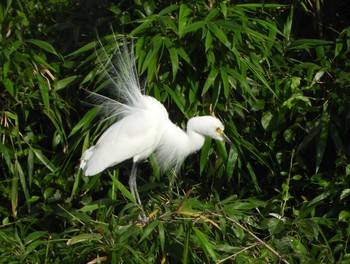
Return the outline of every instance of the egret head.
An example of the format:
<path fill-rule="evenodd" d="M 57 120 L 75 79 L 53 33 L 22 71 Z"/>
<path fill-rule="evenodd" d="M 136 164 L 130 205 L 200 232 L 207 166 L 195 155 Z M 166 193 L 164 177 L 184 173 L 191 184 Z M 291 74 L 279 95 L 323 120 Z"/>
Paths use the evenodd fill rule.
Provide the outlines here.
<path fill-rule="evenodd" d="M 192 130 L 195 132 L 204 136 L 207 136 L 216 140 L 220 140 L 221 141 L 223 140 L 231 144 L 232 143 L 229 139 L 224 133 L 224 126 L 222 122 L 218 119 L 212 116 L 197 116 L 199 117 L 194 117 L 192 118 L 188 121 L 187 130 Z"/>

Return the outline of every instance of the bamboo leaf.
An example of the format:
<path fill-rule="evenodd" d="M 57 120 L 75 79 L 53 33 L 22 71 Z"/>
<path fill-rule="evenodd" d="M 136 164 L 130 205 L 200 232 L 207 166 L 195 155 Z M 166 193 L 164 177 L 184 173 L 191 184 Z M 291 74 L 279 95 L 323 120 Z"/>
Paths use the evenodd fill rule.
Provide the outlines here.
<path fill-rule="evenodd" d="M 165 42 L 164 40 L 166 46 L 169 53 L 172 66 L 173 81 L 175 79 L 177 72 L 179 68 L 179 63 L 178 54 L 176 49 L 171 41 L 167 38 L 166 37 Z"/>
<path fill-rule="evenodd" d="M 67 87 L 76 81 L 79 77 L 80 76 L 74 75 L 76 76 L 72 76 L 59 80 L 56 85 L 56 87 L 55 85 L 57 91 L 60 90 L 61 90 Z"/>
<path fill-rule="evenodd" d="M 181 4 L 180 6 L 179 15 L 178 26 L 178 30 L 180 37 L 182 37 L 184 33 L 182 32 L 185 30 L 187 22 L 187 18 L 192 12 L 192 10 L 185 4 Z"/>
<path fill-rule="evenodd" d="M 116 177 L 112 176 L 111 176 L 113 183 L 114 184 L 116 189 L 120 190 L 122 194 L 126 197 L 131 201 L 135 203 L 136 203 L 136 200 L 135 199 L 130 192 Z"/>
<path fill-rule="evenodd" d="M 212 43 L 213 39 L 211 34 L 210 31 L 207 31 L 206 33 L 205 46 L 205 50 L 206 52 L 210 49 L 212 48 Z"/>
<path fill-rule="evenodd" d="M 3 84 L 12 97 L 15 97 L 16 95 L 15 89 L 13 85 L 13 84 L 10 79 L 6 78 L 3 80 Z"/>
<path fill-rule="evenodd" d="M 67 57 L 74 56 L 84 53 L 88 51 L 93 50 L 96 48 L 96 42 L 94 41 L 92 42 L 91 42 L 83 46 L 77 50 L 67 55 Z"/>
<path fill-rule="evenodd" d="M 207 25 L 209 29 L 226 47 L 230 49 L 231 48 L 231 44 L 228 40 L 227 37 L 223 31 L 219 29 L 219 27 L 215 24 L 211 22 L 208 22 Z"/>
<path fill-rule="evenodd" d="M 148 16 L 147 18 L 143 18 L 135 21 L 141 23 L 140 25 L 133 30 L 131 31 L 130 35 L 135 36 L 139 34 L 141 34 L 145 31 L 150 28 L 152 28 L 152 22 L 156 20 L 157 17 L 155 16 Z"/>
<path fill-rule="evenodd" d="M 218 13 L 220 13 L 218 9 L 214 8 L 214 10 L 213 8 L 205 18 L 205 21 L 208 22 L 212 20 L 220 14 Z"/>
<path fill-rule="evenodd" d="M 329 116 L 325 113 L 324 113 L 322 118 L 321 125 L 322 126 L 320 132 L 320 133 L 316 147 L 316 172 L 314 173 L 318 173 L 320 166 L 321 165 L 325 150 L 328 137 L 329 129 Z"/>
<path fill-rule="evenodd" d="M 211 144 L 212 140 L 208 138 L 206 138 L 206 139 L 203 146 L 201 150 L 200 157 L 200 174 L 202 174 L 204 170 L 205 166 L 207 163 L 208 156 L 209 152 L 211 149 Z"/>
<path fill-rule="evenodd" d="M 43 165 L 47 167 L 51 172 L 55 172 L 56 170 L 55 166 L 44 156 L 46 155 L 43 155 L 42 151 L 34 148 L 31 148 L 33 151 L 36 157 L 41 161 Z"/>
<path fill-rule="evenodd" d="M 230 98 L 229 97 L 230 88 L 229 85 L 229 80 L 227 72 L 225 68 L 221 68 L 220 71 L 221 79 L 223 84 L 224 90 L 224 94 L 226 99 Z"/>
<path fill-rule="evenodd" d="M 172 90 L 169 86 L 165 85 L 163 85 L 163 87 L 171 97 L 174 102 L 175 102 L 177 106 L 187 118 L 189 118 L 189 114 L 186 110 L 185 112 L 185 106 L 186 102 L 185 98 L 181 95 L 181 93 L 178 89 Z"/>
<path fill-rule="evenodd" d="M 197 21 L 188 25 L 186 25 L 186 26 L 182 31 L 182 35 L 184 35 L 190 32 L 195 32 L 199 29 L 202 29 L 204 27 L 205 23 L 204 21 Z"/>
<path fill-rule="evenodd" d="M 175 4 L 171 5 L 165 8 L 159 12 L 159 15 L 163 16 L 164 15 L 168 14 L 174 11 L 179 9 L 179 5 L 178 4 Z"/>
<path fill-rule="evenodd" d="M 218 70 L 215 68 L 213 68 L 210 72 L 206 81 L 203 88 L 202 92 L 202 96 L 208 91 L 211 86 L 213 86 L 214 83 L 218 73 Z"/>
<path fill-rule="evenodd" d="M 38 76 L 38 82 L 42 99 L 43 102 L 45 107 L 48 109 L 50 109 L 50 99 L 49 92 L 50 88 L 48 84 L 43 78 Z"/>
<path fill-rule="evenodd" d="M 260 189 L 256 175 L 252 166 L 248 161 L 246 165 L 250 175 L 252 181 L 254 185 L 255 189 L 257 193 L 261 193 L 261 189 Z"/>
<path fill-rule="evenodd" d="M 87 241 L 91 242 L 92 241 L 96 241 L 98 242 L 103 238 L 102 235 L 101 235 L 97 233 L 84 233 L 86 234 L 82 234 L 75 236 L 74 236 L 68 240 L 66 244 L 69 246 L 74 245 L 74 244 L 83 242 Z"/>
<path fill-rule="evenodd" d="M 13 216 L 17 216 L 18 198 L 18 177 L 17 175 L 13 175 L 12 179 L 11 190 L 11 204 L 12 214 Z"/>
<path fill-rule="evenodd" d="M 147 226 L 142 235 L 138 243 L 139 244 L 147 238 L 151 233 L 159 224 L 159 222 L 158 221 L 154 221 L 152 222 Z"/>
<path fill-rule="evenodd" d="M 70 137 L 77 133 L 77 132 L 82 130 L 82 128 L 85 128 L 89 126 L 94 118 L 96 117 L 99 111 L 98 107 L 95 107 L 88 111 L 84 116 L 72 129 L 69 135 L 69 137 Z"/>
<path fill-rule="evenodd" d="M 61 57 L 60 56 L 51 44 L 45 41 L 36 39 L 29 39 L 25 42 L 33 44 L 42 49 L 48 52 L 57 56 L 57 57 Z"/>
<path fill-rule="evenodd" d="M 226 170 L 228 178 L 229 181 L 232 177 L 234 170 L 236 166 L 239 155 L 238 157 L 238 151 L 236 147 L 237 146 L 232 145 L 229 152 L 227 161 Z"/>
<path fill-rule="evenodd" d="M 213 247 L 210 243 L 207 236 L 205 234 L 195 227 L 192 227 L 195 233 L 198 238 L 198 240 L 208 259 L 208 260 L 211 259 L 214 261 L 218 260 L 217 259 L 217 257 Z"/>

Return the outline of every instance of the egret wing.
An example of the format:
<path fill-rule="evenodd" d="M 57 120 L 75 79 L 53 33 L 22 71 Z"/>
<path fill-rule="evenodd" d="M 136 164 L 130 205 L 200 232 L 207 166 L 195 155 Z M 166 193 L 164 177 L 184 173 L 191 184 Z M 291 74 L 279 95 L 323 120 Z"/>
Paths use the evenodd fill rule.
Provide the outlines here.
<path fill-rule="evenodd" d="M 97 174 L 107 168 L 115 165 L 127 159 L 134 158 L 134 161 L 138 161 L 146 158 L 154 151 L 159 141 L 158 128 L 160 123 L 147 111 L 138 111 L 133 114 L 125 117 L 107 129 L 103 134 L 96 144 L 85 152 L 81 165 L 85 175 L 90 176 Z"/>

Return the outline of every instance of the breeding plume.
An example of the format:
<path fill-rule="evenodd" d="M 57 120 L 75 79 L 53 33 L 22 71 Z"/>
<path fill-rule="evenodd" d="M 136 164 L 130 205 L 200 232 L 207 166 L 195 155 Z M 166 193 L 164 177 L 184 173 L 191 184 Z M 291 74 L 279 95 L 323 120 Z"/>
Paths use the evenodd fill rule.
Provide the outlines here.
<path fill-rule="evenodd" d="M 220 120 L 212 116 L 200 116 L 189 119 L 186 132 L 172 123 L 164 106 L 153 97 L 145 95 L 141 92 L 139 81 L 134 63 L 133 47 L 129 50 L 124 43 L 123 49 L 116 48 L 117 57 L 113 61 L 107 54 L 106 50 L 102 48 L 100 59 L 105 65 L 104 70 L 109 78 L 118 97 L 118 101 L 99 95 L 95 95 L 102 106 L 112 110 L 112 115 L 118 117 L 118 121 L 112 125 L 104 132 L 95 145 L 89 148 L 83 155 L 80 166 L 86 176 L 93 176 L 128 159 L 133 159 L 133 164 L 129 182 L 130 190 L 142 212 L 141 220 L 146 221 L 136 184 L 137 168 L 138 164 L 149 157 L 153 152 L 162 171 L 172 167 L 177 169 L 188 155 L 197 151 L 202 147 L 206 136 L 218 140 L 225 140 L 230 142 L 224 133 L 224 126 Z"/>

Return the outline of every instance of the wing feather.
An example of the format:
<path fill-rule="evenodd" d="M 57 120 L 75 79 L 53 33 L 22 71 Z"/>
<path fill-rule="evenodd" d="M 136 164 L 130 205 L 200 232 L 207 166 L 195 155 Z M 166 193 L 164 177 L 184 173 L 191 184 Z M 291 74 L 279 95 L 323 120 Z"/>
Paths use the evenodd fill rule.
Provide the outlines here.
<path fill-rule="evenodd" d="M 125 117 L 108 128 L 103 134 L 96 144 L 90 148 L 85 152 L 80 166 L 83 170 L 86 176 L 91 176 L 100 172 L 109 167 L 113 166 L 126 160 L 132 158 L 137 161 L 147 158 L 155 149 L 160 139 L 158 132 L 159 123 L 149 111 L 138 111 L 131 115 Z"/>

